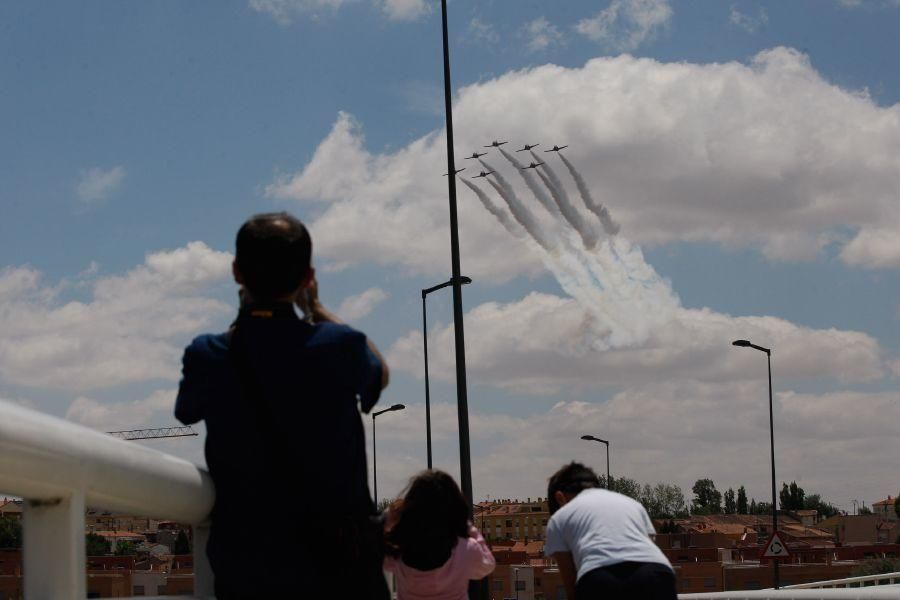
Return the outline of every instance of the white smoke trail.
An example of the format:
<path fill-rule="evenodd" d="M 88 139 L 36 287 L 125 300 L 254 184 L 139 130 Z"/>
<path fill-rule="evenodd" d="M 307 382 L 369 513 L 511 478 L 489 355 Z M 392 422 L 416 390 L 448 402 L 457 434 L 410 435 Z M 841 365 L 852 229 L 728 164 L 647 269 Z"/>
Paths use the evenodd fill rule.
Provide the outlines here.
<path fill-rule="evenodd" d="M 507 180 L 486 161 L 478 160 L 488 171 L 494 171 L 496 182 L 488 178 L 490 183 L 507 204 L 514 218 L 543 249 L 550 251 L 556 247 L 557 243 L 554 237 L 548 233 L 532 212 L 519 200 L 514 190 Z"/>
<path fill-rule="evenodd" d="M 600 220 L 605 232 L 609 235 L 615 235 L 619 232 L 620 228 L 619 224 L 614 221 L 605 206 L 597 202 L 593 199 L 587 186 L 584 180 L 572 164 L 565 157 L 562 153 L 556 152 L 568 169 L 574 180 L 586 207 L 597 216 Z"/>
<path fill-rule="evenodd" d="M 538 184 L 530 173 L 523 166 L 519 161 L 501 148 L 498 148 L 501 154 L 515 167 L 539 202 L 541 203 L 552 216 L 556 217 L 560 214 L 559 210 L 554 201 L 550 199 L 544 191 Z"/>
<path fill-rule="evenodd" d="M 544 172 L 539 168 L 535 170 L 544 184 L 550 191 L 562 215 L 581 237 L 583 244 L 587 249 L 591 249 L 596 245 L 599 236 L 596 230 L 586 221 L 582 215 L 570 201 L 558 178 L 549 166 L 544 164 Z M 538 157 L 532 153 L 537 163 Z"/>
<path fill-rule="evenodd" d="M 467 186 L 474 192 L 481 202 L 485 209 L 497 218 L 507 231 L 517 237 L 521 237 L 523 233 L 522 230 L 513 218 L 504 209 L 497 205 L 488 197 L 486 193 L 473 183 L 466 179 L 462 179 L 463 183 Z"/>

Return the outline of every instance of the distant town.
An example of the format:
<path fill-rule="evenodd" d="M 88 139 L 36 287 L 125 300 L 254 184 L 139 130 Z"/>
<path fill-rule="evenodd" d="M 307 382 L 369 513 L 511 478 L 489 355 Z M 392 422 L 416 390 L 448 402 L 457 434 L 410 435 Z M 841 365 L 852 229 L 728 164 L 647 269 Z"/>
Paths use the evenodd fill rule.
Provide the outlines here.
<path fill-rule="evenodd" d="M 694 497 L 688 506 L 679 487 L 670 485 L 642 486 L 626 478 L 612 480 L 612 487 L 641 501 L 650 513 L 657 531 L 656 542 L 675 568 L 680 593 L 762 589 L 772 586 L 771 559 L 763 556 L 772 533 L 771 505 L 747 499 L 743 487 L 719 493 L 710 479 L 698 480 L 692 489 Z M 892 495 L 856 507 L 853 514 L 844 513 L 793 483 L 783 485 L 780 496 L 778 537 L 787 546 L 784 558 L 780 558 L 781 586 L 900 570 L 900 502 Z M 85 542 L 88 598 L 111 598 L 193 594 L 193 548 L 191 527 L 185 524 L 89 509 L 86 514 Z M 489 597 L 496 599 L 517 597 L 521 600 L 558 600 L 566 597 L 555 562 L 544 556 L 544 541 L 549 514 L 545 497 L 518 499 L 499 499 L 480 502 L 474 508 L 474 521 L 490 545 L 498 565 L 489 578 Z M 0 502 L 0 600 L 23 599 L 21 539 L 22 500 L 3 498 Z M 252 503 L 249 498 L 247 518 L 253 518 Z"/>

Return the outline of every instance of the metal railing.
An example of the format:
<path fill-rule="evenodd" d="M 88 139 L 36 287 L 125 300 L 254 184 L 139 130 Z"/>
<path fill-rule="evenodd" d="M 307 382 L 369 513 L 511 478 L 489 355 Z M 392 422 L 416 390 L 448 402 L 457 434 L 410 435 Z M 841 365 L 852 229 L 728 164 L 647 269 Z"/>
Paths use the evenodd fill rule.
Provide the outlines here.
<path fill-rule="evenodd" d="M 881 587 L 826 589 L 790 589 L 722 592 L 710 593 L 683 594 L 679 595 L 679 600 L 879 600 L 888 599 L 897 600 L 900 596 L 900 588 L 883 586 Z"/>
<path fill-rule="evenodd" d="M 893 572 L 882 574 L 845 578 L 786 586 L 782 589 L 805 589 L 838 588 L 855 588 L 872 586 L 895 585 L 900 585 L 900 572 Z M 900 588 L 897 592 L 897 597 L 900 598 Z"/>
<path fill-rule="evenodd" d="M 23 520 L 23 563 L 24 591 L 26 599 L 81 600 L 86 597 L 85 510 L 87 506 L 192 524 L 194 533 L 194 596 L 213 596 L 212 573 L 204 552 L 209 529 L 205 524 L 214 502 L 214 488 L 208 473 L 188 461 L 7 402 L 0 401 L 0 491 L 22 497 L 25 501 Z"/>

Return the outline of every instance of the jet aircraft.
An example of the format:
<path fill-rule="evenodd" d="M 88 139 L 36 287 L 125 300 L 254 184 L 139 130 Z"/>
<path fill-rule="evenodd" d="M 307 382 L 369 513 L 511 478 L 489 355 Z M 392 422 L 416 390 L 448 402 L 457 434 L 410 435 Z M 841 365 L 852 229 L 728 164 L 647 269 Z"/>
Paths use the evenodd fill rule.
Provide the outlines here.
<path fill-rule="evenodd" d="M 476 178 L 482 178 L 494 173 L 494 171 L 490 171 L 486 172 L 485 171 L 481 171 L 479 175 L 472 177 L 473 179 Z"/>
<path fill-rule="evenodd" d="M 514 152 L 519 152 L 528 151 L 537 146 L 541 143 L 537 143 L 532 145 L 527 144 L 526 143 L 522 149 L 519 149 Z"/>
<path fill-rule="evenodd" d="M 552 149 L 544 151 L 547 152 L 558 152 L 562 150 L 563 149 L 568 147 L 568 145 L 565 145 L 561 147 L 555 145 Z"/>
<path fill-rule="evenodd" d="M 531 162 L 529 166 L 520 168 L 523 170 L 531 169 L 535 169 L 539 166 L 545 164 L 542 162 L 539 163 Z"/>
<path fill-rule="evenodd" d="M 465 168 L 456 169 L 454 172 L 454 175 L 459 173 L 465 170 L 467 168 L 463 167 Z M 449 175 L 446 173 L 442 175 L 445 176 Z"/>
<path fill-rule="evenodd" d="M 465 159 L 476 159 L 482 156 L 484 156 L 488 154 L 486 153 L 482 153 L 472 152 L 474 153 L 470 156 L 465 157 Z"/>
<path fill-rule="evenodd" d="M 499 141 L 495 140 L 489 145 L 483 146 L 487 148 L 494 147 L 499 148 L 499 146 L 503 145 L 509 142 L 505 141 Z"/>

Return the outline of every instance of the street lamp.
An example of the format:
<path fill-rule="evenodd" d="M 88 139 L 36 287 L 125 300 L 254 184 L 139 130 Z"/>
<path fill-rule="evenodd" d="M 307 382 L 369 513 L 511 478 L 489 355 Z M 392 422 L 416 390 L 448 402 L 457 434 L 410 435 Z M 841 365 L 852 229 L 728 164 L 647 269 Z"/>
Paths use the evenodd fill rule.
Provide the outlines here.
<path fill-rule="evenodd" d="M 580 439 L 590 441 L 595 441 L 606 445 L 607 472 L 606 477 L 606 488 L 611 490 L 610 479 L 609 456 L 609 441 L 594 436 L 588 435 L 583 435 Z"/>
<path fill-rule="evenodd" d="M 767 357 L 768 368 L 769 396 L 770 436 L 771 458 L 771 478 L 772 500 L 773 526 L 773 534 L 777 534 L 778 527 L 777 520 L 777 507 L 776 484 L 775 461 L 774 434 L 773 403 L 771 361 L 771 349 L 756 345 L 747 340 L 736 340 L 731 343 L 738 347 L 749 347 L 765 353 Z M 778 559 L 773 558 L 773 577 L 774 589 L 779 589 L 779 566 Z"/>
<path fill-rule="evenodd" d="M 450 280 L 432 287 L 421 290 L 423 321 L 423 336 L 425 379 L 426 428 L 427 462 L 427 469 L 432 469 L 432 453 L 431 430 L 430 405 L 429 369 L 428 360 L 427 325 L 426 298 L 428 294 L 443 288 L 453 285 L 454 279 Z M 471 278 L 464 276 L 460 276 L 460 284 L 469 284 L 472 282 Z"/>
<path fill-rule="evenodd" d="M 376 448 L 375 421 L 376 417 L 387 412 L 397 411 L 405 409 L 405 405 L 401 404 L 394 404 L 388 408 L 378 411 L 372 413 L 372 429 L 373 451 L 373 493 L 376 505 L 378 504 L 377 483 L 377 459 Z"/>

